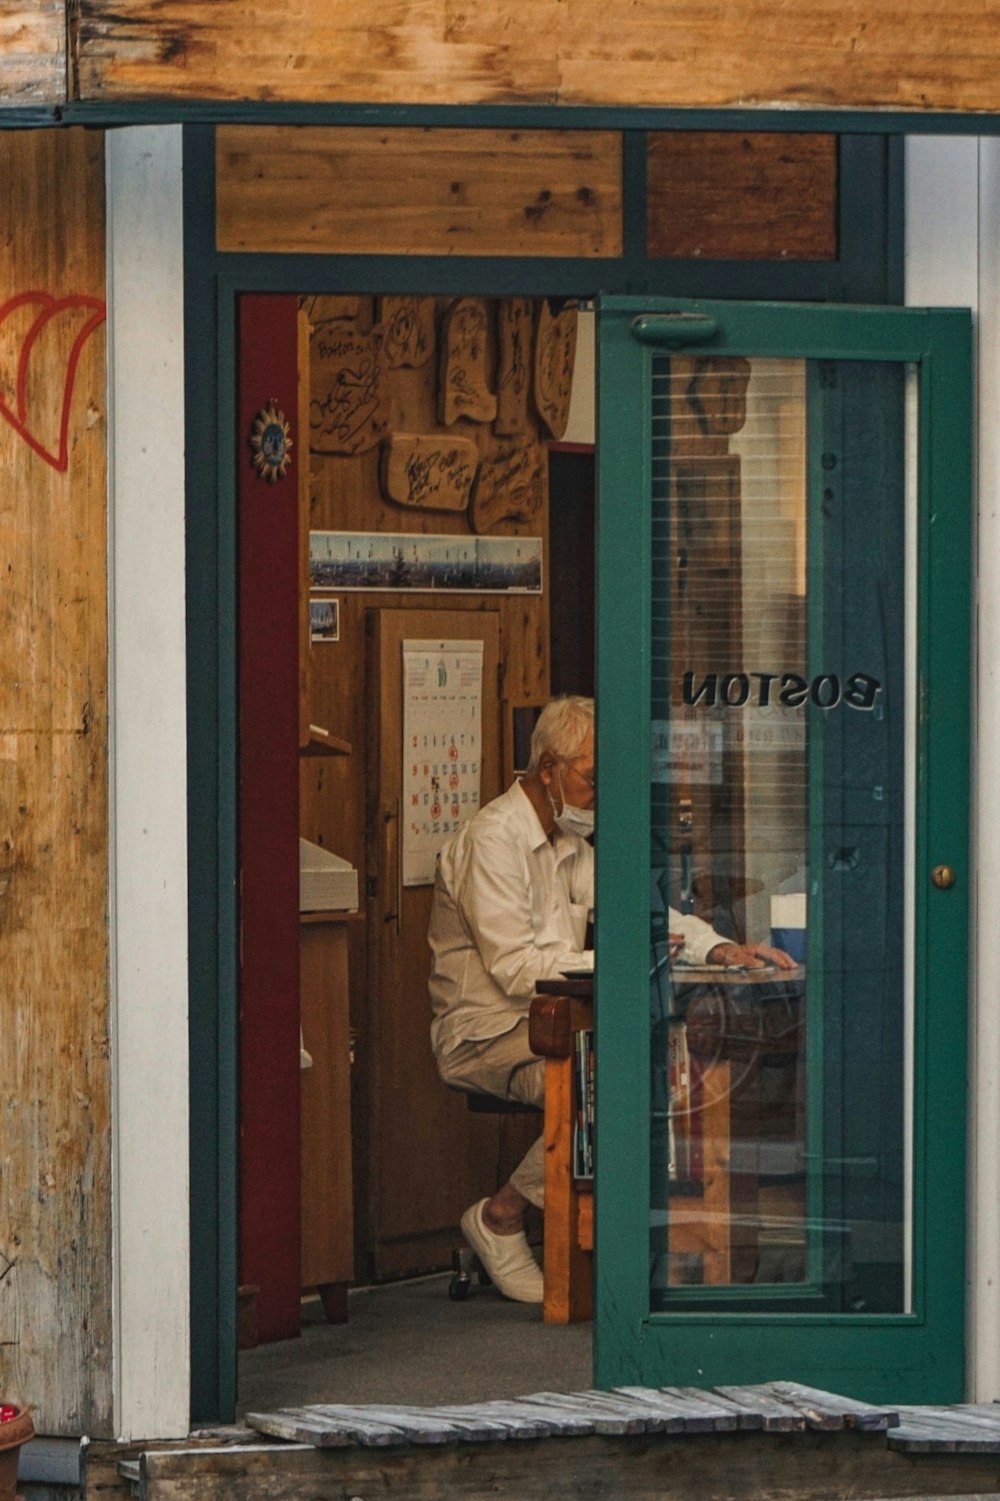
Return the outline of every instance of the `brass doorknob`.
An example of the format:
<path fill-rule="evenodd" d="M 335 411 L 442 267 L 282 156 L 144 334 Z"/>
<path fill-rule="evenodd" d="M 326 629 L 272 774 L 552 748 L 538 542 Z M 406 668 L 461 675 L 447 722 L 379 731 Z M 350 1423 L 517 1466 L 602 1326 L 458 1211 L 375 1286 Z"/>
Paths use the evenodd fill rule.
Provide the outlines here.
<path fill-rule="evenodd" d="M 939 889 L 948 889 L 954 886 L 957 879 L 955 869 L 946 863 L 934 867 L 931 873 L 932 884 Z"/>

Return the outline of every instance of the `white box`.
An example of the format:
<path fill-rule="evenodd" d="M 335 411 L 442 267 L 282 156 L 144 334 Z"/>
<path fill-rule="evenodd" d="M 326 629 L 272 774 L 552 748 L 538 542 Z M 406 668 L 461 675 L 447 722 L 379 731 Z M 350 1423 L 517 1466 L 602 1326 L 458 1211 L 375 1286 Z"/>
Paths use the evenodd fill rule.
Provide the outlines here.
<path fill-rule="evenodd" d="M 299 843 L 300 859 L 300 911 L 356 910 L 358 906 L 358 872 L 347 860 L 300 837 Z"/>

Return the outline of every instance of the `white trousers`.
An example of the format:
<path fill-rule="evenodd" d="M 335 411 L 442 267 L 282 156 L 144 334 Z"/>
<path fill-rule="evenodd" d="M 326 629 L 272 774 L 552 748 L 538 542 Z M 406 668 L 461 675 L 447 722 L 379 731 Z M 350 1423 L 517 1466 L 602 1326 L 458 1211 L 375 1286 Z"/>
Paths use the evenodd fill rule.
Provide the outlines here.
<path fill-rule="evenodd" d="M 544 1060 L 530 1050 L 528 1038 L 528 1020 L 524 1017 L 513 1029 L 496 1038 L 463 1042 L 437 1062 L 441 1077 L 449 1085 L 544 1107 Z M 535 1207 L 542 1208 L 544 1200 L 544 1141 L 540 1134 L 510 1177 L 509 1183 Z"/>

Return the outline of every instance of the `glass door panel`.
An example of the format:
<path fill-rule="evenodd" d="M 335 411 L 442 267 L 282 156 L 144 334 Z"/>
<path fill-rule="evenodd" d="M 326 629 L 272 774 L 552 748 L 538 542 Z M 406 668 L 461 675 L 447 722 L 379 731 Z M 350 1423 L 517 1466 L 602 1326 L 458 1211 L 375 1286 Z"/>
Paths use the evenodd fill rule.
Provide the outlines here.
<path fill-rule="evenodd" d="M 937 883 L 935 861 L 966 871 L 970 323 L 965 313 L 690 304 L 663 309 L 615 298 L 601 309 L 599 445 L 597 1051 L 597 1373 L 600 1383 L 707 1384 L 784 1378 L 894 1400 L 960 1400 L 962 1378 L 965 942 L 965 882 Z"/>
<path fill-rule="evenodd" d="M 807 1296 L 817 1308 L 903 1312 L 908 1233 L 904 1169 L 907 1009 L 904 966 L 905 720 L 911 700 L 904 667 L 907 369 L 904 365 L 656 354 L 651 369 L 652 678 L 651 865 L 651 1306 L 794 1307 Z M 739 957 L 711 944 L 716 937 L 751 949 Z"/>

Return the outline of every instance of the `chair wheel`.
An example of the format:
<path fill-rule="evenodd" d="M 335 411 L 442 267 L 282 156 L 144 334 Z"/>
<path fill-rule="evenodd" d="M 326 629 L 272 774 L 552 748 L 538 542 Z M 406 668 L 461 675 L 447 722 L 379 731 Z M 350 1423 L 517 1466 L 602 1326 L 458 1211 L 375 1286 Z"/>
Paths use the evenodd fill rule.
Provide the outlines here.
<path fill-rule="evenodd" d="M 448 1289 L 448 1296 L 451 1301 L 465 1301 L 468 1297 L 470 1289 L 470 1279 L 466 1275 L 456 1274 L 450 1281 Z"/>

